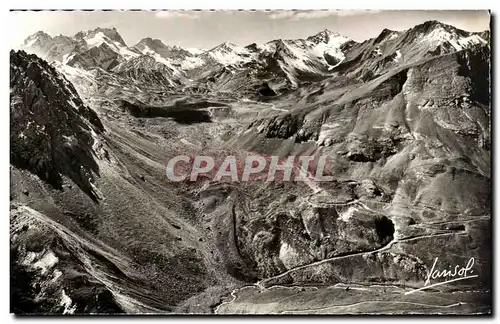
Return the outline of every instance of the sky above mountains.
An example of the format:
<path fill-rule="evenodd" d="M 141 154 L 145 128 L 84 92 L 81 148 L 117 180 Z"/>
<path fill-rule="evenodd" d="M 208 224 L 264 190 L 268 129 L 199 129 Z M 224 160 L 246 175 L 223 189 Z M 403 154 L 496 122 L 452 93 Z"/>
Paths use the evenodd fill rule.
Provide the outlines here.
<path fill-rule="evenodd" d="M 42 30 L 53 36 L 61 34 L 71 36 L 82 30 L 94 29 L 98 27 L 108 28 L 115 27 L 128 45 L 132 46 L 145 37 L 158 38 L 166 44 L 190 48 L 201 48 L 208 49 L 226 41 L 241 45 L 264 42 L 276 39 L 305 38 L 325 29 L 337 32 L 356 41 L 360 41 L 377 36 L 385 28 L 396 30 L 403 30 L 429 20 L 437 20 L 468 31 L 478 31 L 489 30 L 490 18 L 488 11 L 427 10 L 423 11 L 359 11 L 344 10 L 340 11 L 157 11 L 48 11 L 38 12 L 14 11 L 9 13 L 11 33 L 11 48 L 18 48 L 27 36 Z"/>

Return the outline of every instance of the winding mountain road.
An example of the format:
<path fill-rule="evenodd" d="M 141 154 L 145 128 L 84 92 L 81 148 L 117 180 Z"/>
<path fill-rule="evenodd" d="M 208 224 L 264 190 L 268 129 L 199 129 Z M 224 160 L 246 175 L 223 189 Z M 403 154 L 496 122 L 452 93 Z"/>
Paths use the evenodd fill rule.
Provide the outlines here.
<path fill-rule="evenodd" d="M 308 264 L 298 266 L 281 273 L 272 277 L 263 279 L 253 284 L 234 289 L 231 293 L 232 299 L 221 303 L 214 309 L 214 313 L 217 314 L 221 307 L 233 303 L 237 298 L 237 294 L 242 290 L 250 288 L 257 288 L 261 291 L 268 290 L 274 287 L 283 287 L 280 285 L 273 285 L 266 287 L 266 283 L 283 277 L 294 272 L 321 265 L 330 262 L 343 259 L 386 251 L 390 249 L 396 244 L 427 238 L 454 235 L 462 235 L 468 233 L 465 231 L 456 231 L 415 236 L 410 237 L 398 238 L 398 234 L 396 230 L 393 239 L 383 246 L 373 250 L 356 252 L 348 254 L 335 256 Z M 375 213 L 380 214 L 380 212 L 372 209 L 358 199 L 352 201 L 341 203 L 327 204 L 329 205 L 340 206 L 344 206 L 357 204 L 366 209 Z M 338 307 L 351 307 L 360 304 L 372 302 L 377 302 L 384 303 L 384 301 L 368 301 L 366 302 L 361 302 L 356 304 L 331 306 L 324 308 L 297 311 L 297 313 L 304 313 L 317 310 L 321 310 Z M 449 307 L 456 306 L 461 303 L 444 306 L 422 304 L 406 302 L 402 302 L 400 303 L 413 304 L 422 306 Z M 478 220 L 483 220 L 487 216 L 483 215 L 477 215 Z M 309 286 L 293 286 L 296 288 L 312 288 Z M 296 311 L 285 311 L 281 313 L 293 313 Z M 308 197 L 308 202 L 310 202 Z"/>

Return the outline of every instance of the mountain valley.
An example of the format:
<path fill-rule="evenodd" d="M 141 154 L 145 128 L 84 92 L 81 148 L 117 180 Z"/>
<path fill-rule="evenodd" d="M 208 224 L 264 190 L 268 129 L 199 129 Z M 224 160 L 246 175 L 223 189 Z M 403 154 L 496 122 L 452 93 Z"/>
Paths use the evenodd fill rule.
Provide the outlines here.
<path fill-rule="evenodd" d="M 244 46 L 228 43 L 204 50 L 172 46 L 148 37 L 129 47 L 116 29 L 98 28 L 68 36 L 51 36 L 42 31 L 28 37 L 20 49 L 10 52 L 10 182 L 11 311 L 17 314 L 159 313 L 240 314 L 490 314 L 492 310 L 491 141 L 490 32 L 468 32 L 437 21 L 429 21 L 403 31 L 383 30 L 379 36 L 359 43 L 326 29 L 304 39 L 280 39 Z M 165 175 L 167 161 L 176 155 L 245 156 L 251 154 L 266 156 L 329 156 L 328 172 L 335 180 L 327 182 L 218 182 L 203 178 L 197 181 L 170 182 Z M 448 270 L 474 259 L 472 278 L 421 290 L 437 257 L 441 270 Z"/>

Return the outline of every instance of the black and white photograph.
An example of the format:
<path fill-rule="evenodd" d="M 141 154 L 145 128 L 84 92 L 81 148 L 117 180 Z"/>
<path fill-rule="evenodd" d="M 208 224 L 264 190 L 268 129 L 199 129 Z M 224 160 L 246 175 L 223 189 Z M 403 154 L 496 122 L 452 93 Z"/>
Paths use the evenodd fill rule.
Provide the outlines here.
<path fill-rule="evenodd" d="M 10 53 L 9 258 L 10 313 L 14 316 L 151 315 L 376 315 L 491 316 L 493 312 L 492 137 L 492 12 L 485 10 L 202 10 L 9 10 Z"/>

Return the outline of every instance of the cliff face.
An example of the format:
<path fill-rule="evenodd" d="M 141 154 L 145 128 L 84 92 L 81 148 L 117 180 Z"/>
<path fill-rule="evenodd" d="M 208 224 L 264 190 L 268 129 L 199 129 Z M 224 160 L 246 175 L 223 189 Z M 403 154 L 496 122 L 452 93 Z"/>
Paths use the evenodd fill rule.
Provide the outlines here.
<path fill-rule="evenodd" d="M 94 157 L 95 153 L 94 146 L 98 145 L 98 135 L 104 131 L 104 127 L 95 112 L 83 104 L 72 84 L 47 63 L 36 56 L 20 52 L 11 52 L 10 77 L 11 117 L 10 121 L 11 133 L 10 139 L 11 151 L 11 163 L 20 168 L 29 170 L 48 182 L 56 188 L 61 188 L 63 175 L 69 177 L 83 190 L 95 198 L 95 194 L 92 187 L 93 178 L 100 172 Z"/>

